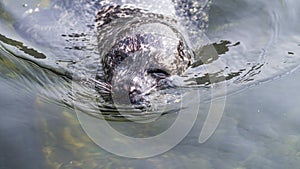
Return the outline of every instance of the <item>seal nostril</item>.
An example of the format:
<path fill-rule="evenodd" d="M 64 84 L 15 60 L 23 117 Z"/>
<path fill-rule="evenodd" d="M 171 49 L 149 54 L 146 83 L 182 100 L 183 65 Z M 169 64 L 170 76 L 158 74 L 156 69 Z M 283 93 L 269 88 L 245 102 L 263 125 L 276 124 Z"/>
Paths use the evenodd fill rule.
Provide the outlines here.
<path fill-rule="evenodd" d="M 142 92 L 137 90 L 133 90 L 133 91 L 129 93 L 130 102 L 135 105 L 138 105 L 144 107 L 149 107 L 149 101 L 146 100 L 142 94 Z"/>
<path fill-rule="evenodd" d="M 130 91 L 129 95 L 131 96 L 134 95 L 138 95 L 142 93 L 141 91 L 135 89 L 131 91 Z"/>

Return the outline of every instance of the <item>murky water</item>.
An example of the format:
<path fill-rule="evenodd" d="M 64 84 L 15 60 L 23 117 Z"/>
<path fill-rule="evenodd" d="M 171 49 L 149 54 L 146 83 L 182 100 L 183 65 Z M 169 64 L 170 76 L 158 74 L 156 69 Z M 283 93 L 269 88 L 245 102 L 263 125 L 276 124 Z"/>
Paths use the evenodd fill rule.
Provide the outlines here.
<path fill-rule="evenodd" d="M 96 43 L 97 39 L 93 29 L 88 29 L 86 25 L 94 26 L 89 21 L 95 17 L 92 9 L 74 13 L 69 11 L 62 14 L 57 11 L 49 10 L 49 2 L 36 0 L 21 2 L 1 0 L 0 5 L 0 89 L 0 113 L 0 168 L 140 168 L 248 168 L 299 168 L 299 151 L 300 136 L 298 131 L 300 118 L 298 102 L 299 72 L 297 68 L 300 62 L 300 35 L 298 19 L 300 4 L 297 0 L 279 0 L 271 2 L 243 0 L 239 1 L 229 0 L 213 0 L 209 12 L 209 26 L 205 33 L 207 37 L 207 50 L 199 51 L 205 56 L 210 56 L 209 50 L 211 46 L 215 47 L 217 54 L 204 60 L 205 64 L 196 62 L 179 81 L 184 81 L 186 85 L 199 92 L 204 102 L 199 102 L 200 109 L 195 125 L 182 142 L 168 152 L 151 158 L 138 160 L 119 157 L 109 153 L 95 145 L 81 128 L 73 108 L 97 116 L 96 110 L 101 109 L 104 118 L 115 121 L 110 123 L 117 130 L 130 136 L 143 137 L 157 135 L 170 127 L 177 117 L 177 113 L 171 108 L 169 113 L 148 124 L 136 124 L 114 116 L 115 112 L 107 105 L 95 102 L 96 92 L 90 89 L 91 83 L 81 80 L 94 77 L 98 70 L 100 57 Z M 217 83 L 223 83 L 225 78 L 228 95 L 216 92 L 216 96 L 226 97 L 226 107 L 220 124 L 211 138 L 203 144 L 198 143 L 199 134 L 210 106 L 207 101 L 213 96 L 210 89 L 213 85 L 210 80 L 215 78 Z M 144 115 L 134 116 L 135 121 Z M 63 16 L 57 23 L 57 16 Z M 69 76 L 73 76 L 73 84 Z M 42 28 L 37 25 L 47 25 Z M 214 89 L 219 90 L 217 85 Z"/>

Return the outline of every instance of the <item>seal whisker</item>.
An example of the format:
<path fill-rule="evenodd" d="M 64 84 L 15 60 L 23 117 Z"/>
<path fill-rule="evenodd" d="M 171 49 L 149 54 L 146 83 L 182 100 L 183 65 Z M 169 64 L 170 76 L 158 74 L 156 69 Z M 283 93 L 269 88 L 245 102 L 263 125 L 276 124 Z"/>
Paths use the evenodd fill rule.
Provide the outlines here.
<path fill-rule="evenodd" d="M 93 82 L 100 86 L 100 87 L 104 89 L 108 92 L 111 93 L 111 85 L 103 82 L 101 82 L 92 78 L 88 78 L 88 80 Z"/>
<path fill-rule="evenodd" d="M 155 85 L 153 86 L 147 90 L 140 94 L 143 96 L 147 95 L 147 94 L 151 93 L 151 91 L 155 90 L 157 86 L 158 85 Z"/>

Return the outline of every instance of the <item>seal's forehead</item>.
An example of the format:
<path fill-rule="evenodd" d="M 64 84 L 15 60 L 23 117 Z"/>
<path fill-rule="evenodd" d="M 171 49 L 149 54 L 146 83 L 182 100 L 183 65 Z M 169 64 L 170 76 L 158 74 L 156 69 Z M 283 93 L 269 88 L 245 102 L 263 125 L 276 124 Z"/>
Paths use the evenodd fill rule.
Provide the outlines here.
<path fill-rule="evenodd" d="M 128 35 L 119 41 L 117 43 L 113 48 L 116 52 L 116 50 L 120 50 L 128 54 L 143 50 L 144 51 L 157 51 L 174 52 L 177 48 L 178 45 L 181 40 L 179 38 L 175 37 L 170 37 L 163 35 L 165 34 L 153 33 L 142 33 L 144 34 L 140 34 Z"/>
<path fill-rule="evenodd" d="M 177 32 L 168 25 L 162 24 L 164 23 L 160 23 L 154 22 L 156 23 L 148 23 L 140 25 L 137 27 L 131 29 L 126 36 L 131 37 L 137 41 L 137 43 L 142 45 L 143 49 L 148 50 L 146 49 L 159 50 L 164 50 L 162 51 L 169 50 L 176 50 L 177 47 L 180 41 L 184 41 L 183 40 L 181 36 L 180 33 Z"/>
<path fill-rule="evenodd" d="M 164 38 L 169 39 L 178 40 L 180 36 L 180 35 L 177 31 L 168 25 L 161 23 L 153 22 L 155 23 L 148 23 L 140 25 L 136 28 L 135 28 L 134 32 L 140 34 L 150 34 L 162 37 L 166 37 Z"/>

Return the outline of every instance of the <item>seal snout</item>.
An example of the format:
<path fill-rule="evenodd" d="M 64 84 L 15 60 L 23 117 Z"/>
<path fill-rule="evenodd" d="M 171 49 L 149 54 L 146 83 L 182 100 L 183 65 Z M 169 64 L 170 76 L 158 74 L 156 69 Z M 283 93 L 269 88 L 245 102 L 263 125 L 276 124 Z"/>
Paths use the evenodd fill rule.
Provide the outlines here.
<path fill-rule="evenodd" d="M 145 107 L 150 107 L 150 101 L 146 99 L 142 92 L 143 91 L 138 90 L 134 90 L 129 93 L 129 97 L 131 104 L 136 105 L 142 106 Z"/>
<path fill-rule="evenodd" d="M 148 69 L 144 75 L 145 76 L 137 76 L 133 78 L 131 83 L 130 84 L 129 93 L 129 97 L 131 104 L 137 105 L 141 105 L 145 106 L 150 107 L 149 95 L 154 92 L 158 90 L 166 89 L 167 88 L 174 87 L 174 86 L 171 81 L 168 77 L 170 77 L 170 75 L 167 71 L 160 69 L 157 68 L 153 69 Z"/>

